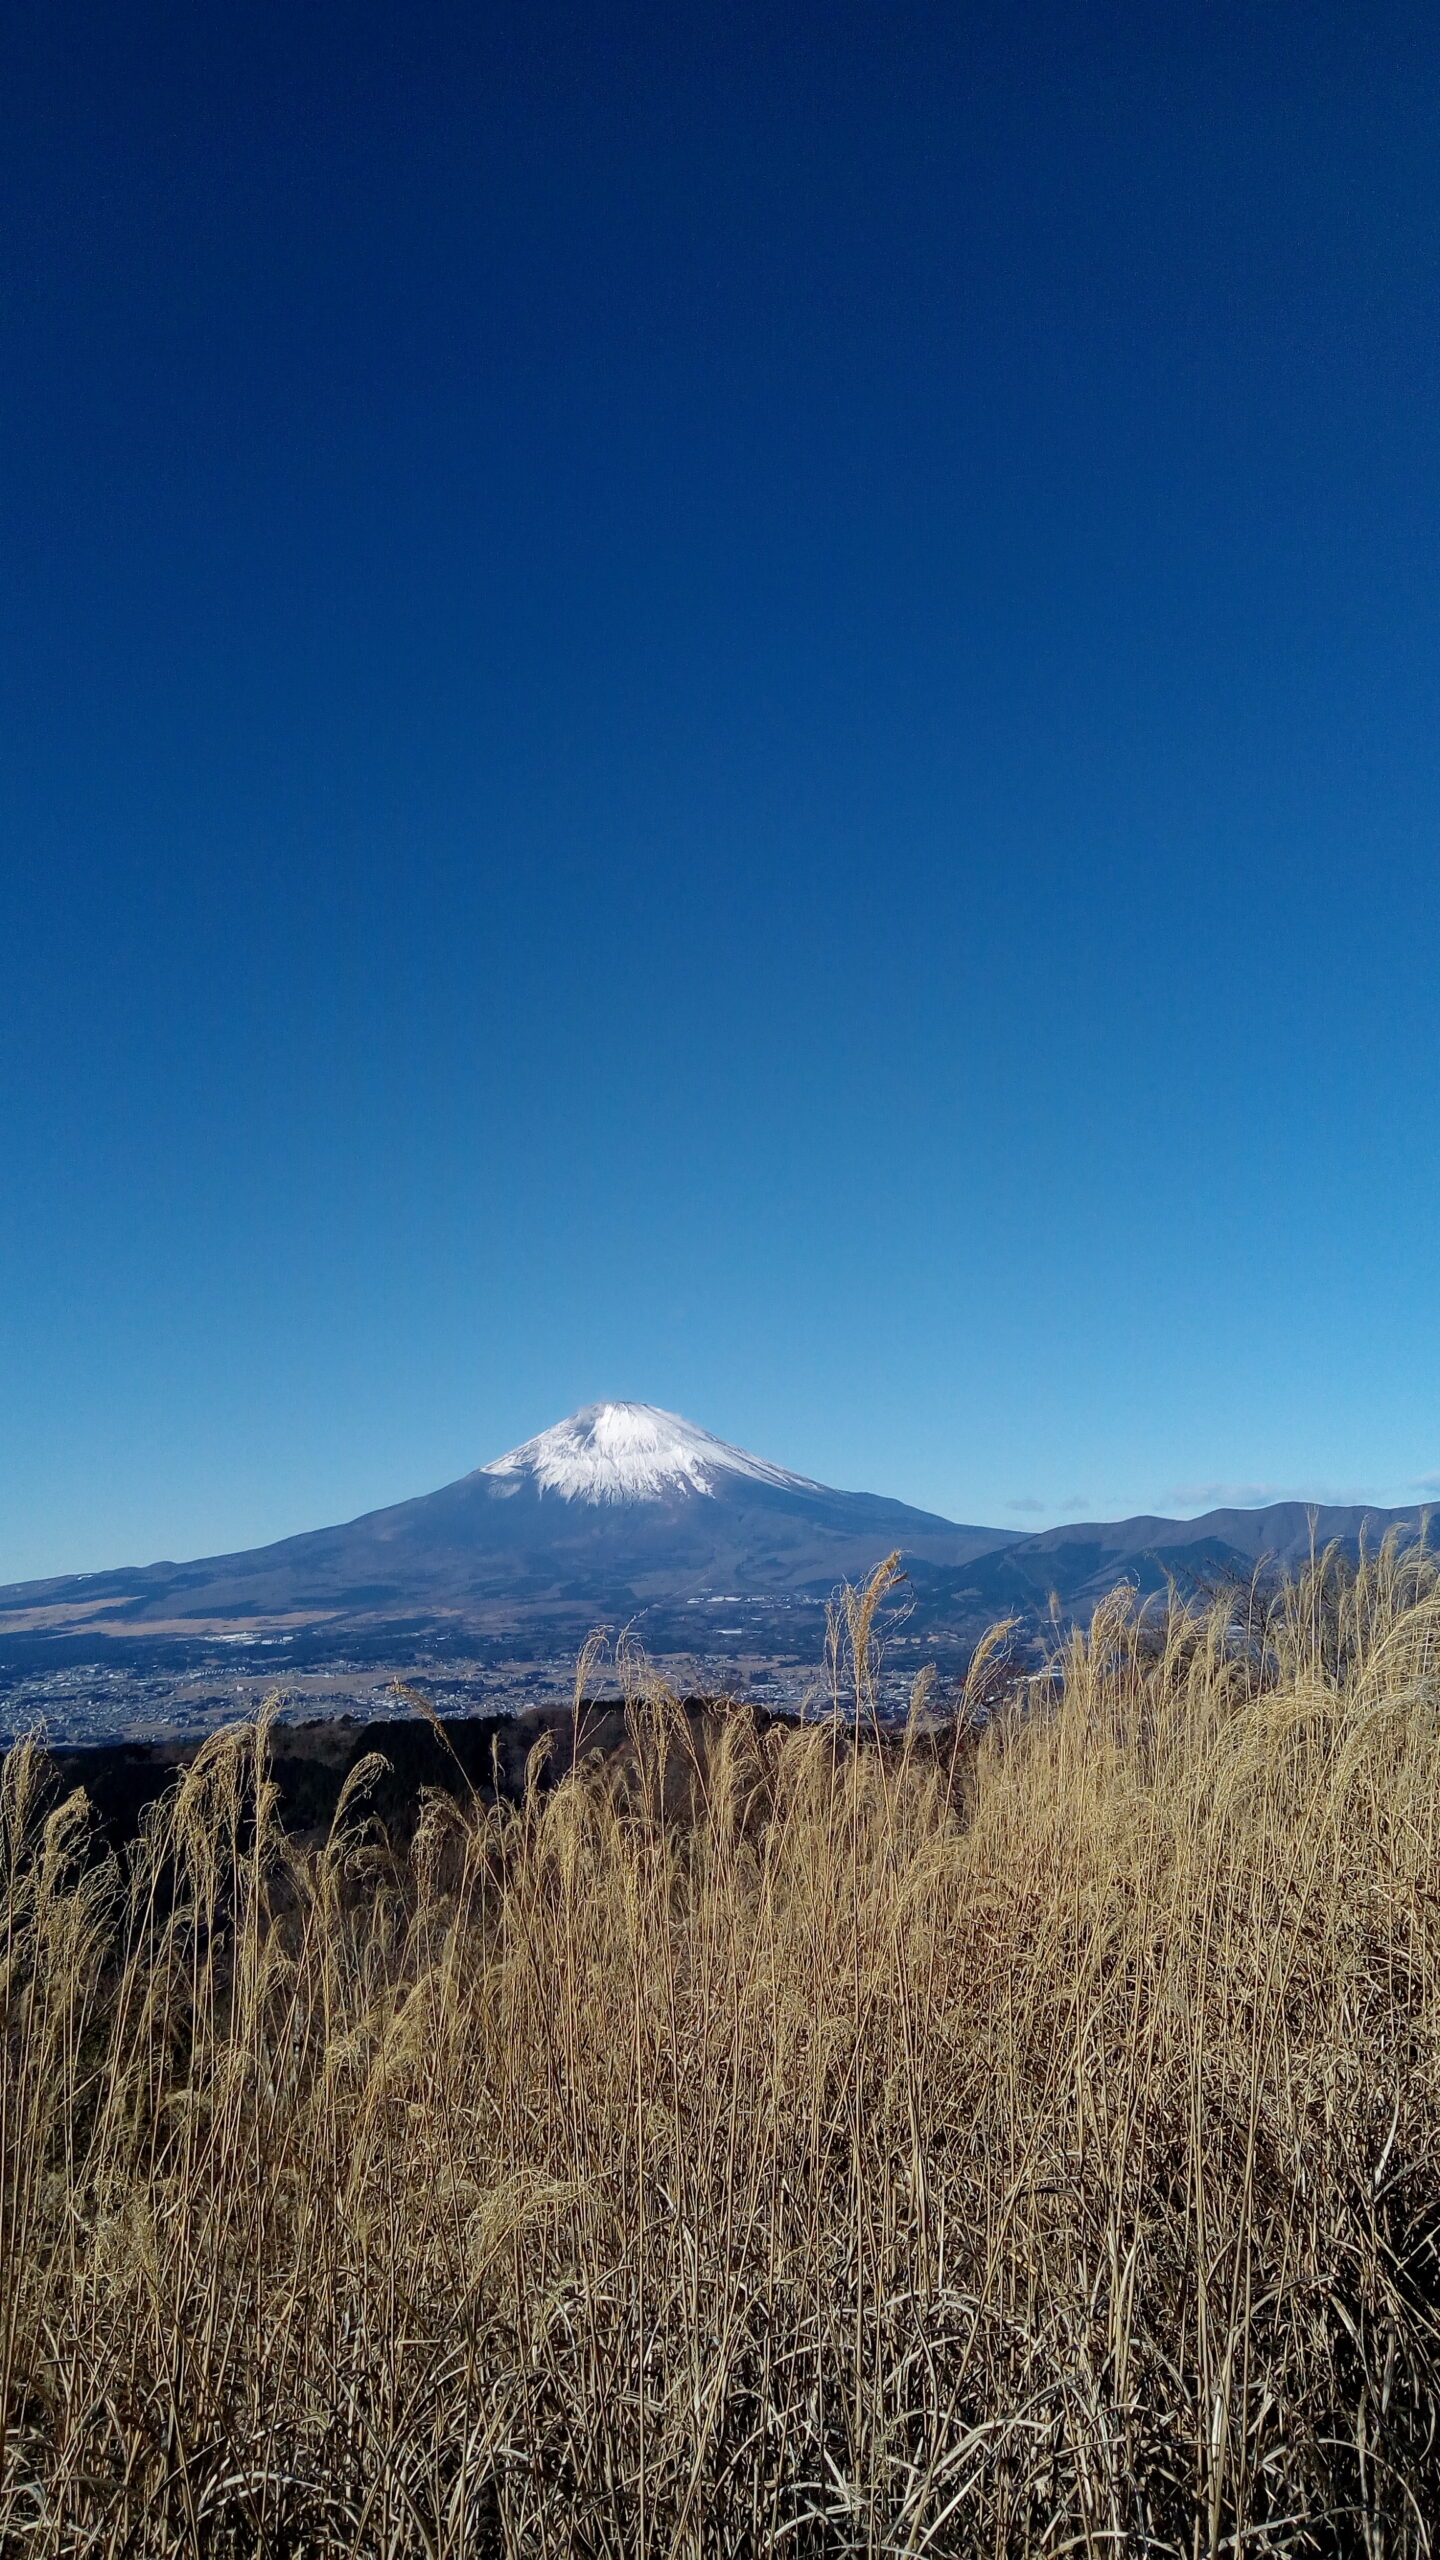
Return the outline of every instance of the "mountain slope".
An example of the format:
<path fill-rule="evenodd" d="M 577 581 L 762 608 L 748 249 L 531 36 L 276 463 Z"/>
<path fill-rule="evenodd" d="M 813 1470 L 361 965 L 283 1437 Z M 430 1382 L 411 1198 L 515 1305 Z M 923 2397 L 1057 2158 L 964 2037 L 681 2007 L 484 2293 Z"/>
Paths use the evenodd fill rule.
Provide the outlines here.
<path fill-rule="evenodd" d="M 1143 1592 L 1161 1592 L 1172 1577 L 1184 1588 L 1204 1581 L 1247 1576 L 1259 1565 L 1292 1566 L 1335 1542 L 1352 1555 L 1363 1540 L 1373 1547 L 1391 1528 L 1418 1535 L 1425 1515 L 1421 1504 L 1393 1510 L 1283 1502 L 1256 1509 L 1222 1508 L 1185 1521 L 1144 1514 L 1114 1523 L 1075 1523 L 1040 1531 L 974 1560 L 957 1572 L 917 1565 L 913 1577 L 922 1599 L 994 1616 L 1015 1612 L 1029 1619 L 1046 1612 L 1053 1593 L 1068 1611 L 1080 1614 L 1120 1580 L 1129 1579 Z"/>
<path fill-rule="evenodd" d="M 631 1403 L 592 1406 L 437 1492 L 255 1550 L 182 1564 L 170 1562 L 0 1590 L 0 1614 L 42 1611 L 57 1629 L 66 1615 L 139 1633 L 163 1624 L 324 1616 L 343 1623 L 417 1613 L 482 1613 L 514 1604 L 567 1603 L 600 1611 L 719 1589 L 782 1594 L 863 1572 L 891 1547 L 953 1569 L 1005 1542 L 1005 1532 L 966 1527 L 886 1498 L 821 1486 L 741 1450 L 658 1408 Z"/>
<path fill-rule="evenodd" d="M 916 1605 L 913 1630 L 967 1628 L 1010 1613 L 1038 1625 L 1055 1595 L 1076 1616 L 1122 1578 L 1144 1591 L 1248 1573 L 1261 1558 L 1290 1563 L 1335 1539 L 1350 1549 L 1397 1523 L 1417 1531 L 1422 1513 L 1283 1504 L 1217 1511 L 1183 1522 L 1146 1514 L 1116 1523 L 1077 1523 L 1029 1534 L 959 1524 L 884 1497 L 826 1487 L 724 1442 L 695 1425 L 647 1404 L 594 1404 L 436 1492 L 256 1549 L 184 1563 L 168 1562 L 0 1588 L 0 1644 L 8 1636 L 133 1636 L 308 1627 L 329 1636 L 418 1620 L 495 1633 L 522 1621 L 569 1645 L 586 1624 L 649 1610 L 651 1623 L 713 1595 L 784 1603 L 862 1576 L 890 1549 L 903 1551 Z"/>

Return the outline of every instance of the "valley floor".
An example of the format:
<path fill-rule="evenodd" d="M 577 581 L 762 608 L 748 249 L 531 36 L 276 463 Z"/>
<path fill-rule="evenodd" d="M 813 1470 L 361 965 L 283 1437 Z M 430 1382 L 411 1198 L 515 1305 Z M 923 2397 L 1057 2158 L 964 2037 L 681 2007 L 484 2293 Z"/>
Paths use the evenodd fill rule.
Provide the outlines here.
<path fill-rule="evenodd" d="M 328 1716 L 367 1720 L 392 1718 L 397 1710 L 396 1682 L 422 1689 L 443 1716 L 520 1714 L 531 1708 L 568 1702 L 574 1689 L 574 1651 L 530 1658 L 436 1658 L 397 1651 L 379 1664 L 341 1660 L 296 1670 L 257 1661 L 252 1651 L 238 1670 L 233 1660 L 185 1669 L 91 1661 L 0 1676 L 0 1749 L 39 1727 L 56 1746 L 199 1736 L 256 1713 L 273 1696 L 286 1723 Z M 657 1659 L 653 1669 L 669 1684 L 692 1693 L 741 1695 L 771 1708 L 799 1710 L 816 1697 L 822 1673 L 813 1663 L 706 1652 Z M 618 1698 L 622 1688 L 607 1666 L 600 1666 L 600 1690 Z M 909 1675 L 898 1671 L 888 1685 L 897 1705 L 908 1691 Z"/>

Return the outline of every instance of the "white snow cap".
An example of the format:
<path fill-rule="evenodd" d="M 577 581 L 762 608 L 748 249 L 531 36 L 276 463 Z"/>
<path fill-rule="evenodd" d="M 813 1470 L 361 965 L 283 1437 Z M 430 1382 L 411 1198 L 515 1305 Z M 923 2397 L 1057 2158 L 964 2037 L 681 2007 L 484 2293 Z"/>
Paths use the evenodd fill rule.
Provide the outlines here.
<path fill-rule="evenodd" d="M 678 1490 L 713 1496 L 717 1478 L 736 1475 L 791 1490 L 820 1491 L 812 1482 L 728 1444 L 683 1418 L 644 1403 L 605 1402 L 586 1407 L 487 1465 L 481 1472 L 494 1476 L 531 1477 L 541 1489 L 593 1504 L 660 1499 Z"/>

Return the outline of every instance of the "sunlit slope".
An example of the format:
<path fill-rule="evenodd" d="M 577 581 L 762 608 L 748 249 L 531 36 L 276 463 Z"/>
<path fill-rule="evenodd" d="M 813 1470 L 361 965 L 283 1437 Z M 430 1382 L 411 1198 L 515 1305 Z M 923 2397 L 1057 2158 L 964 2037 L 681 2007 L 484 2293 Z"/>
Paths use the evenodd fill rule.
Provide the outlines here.
<path fill-rule="evenodd" d="M 99 1610 L 136 1628 L 177 1620 L 321 1612 L 347 1617 L 415 1611 L 458 1612 L 493 1601 L 567 1602 L 596 1606 L 725 1590 L 774 1595 L 866 1571 L 880 1553 L 895 1549 L 953 1568 L 1004 1540 L 1004 1532 L 966 1527 L 887 1498 L 826 1487 L 742 1451 L 655 1407 L 611 1404 L 591 1407 L 445 1488 L 342 1524 L 232 1555 L 82 1576 L 0 1592 L 0 1611 L 72 1610 L 93 1622 Z"/>
<path fill-rule="evenodd" d="M 1038 1624 L 1054 1599 L 1080 1615 L 1119 1580 L 1153 1593 L 1175 1578 L 1187 1590 L 1248 1576 L 1259 1563 L 1296 1564 L 1333 1541 L 1353 1554 L 1393 1526 L 1417 1536 L 1424 1512 L 1296 1504 L 1218 1510 L 1184 1522 L 1146 1514 L 1115 1523 L 1075 1523 L 1030 1535 L 956 1522 L 883 1496 L 821 1485 L 649 1404 L 594 1404 L 440 1490 L 332 1526 L 231 1555 L 129 1567 L 0 1589 L 0 1631 L 139 1633 L 236 1623 L 328 1621 L 337 1628 L 409 1617 L 493 1622 L 495 1611 L 520 1610 L 542 1623 L 547 1609 L 572 1620 L 722 1594 L 767 1599 L 820 1594 L 898 1549 L 910 1575 L 918 1625 L 962 1626 L 1009 1613 Z"/>

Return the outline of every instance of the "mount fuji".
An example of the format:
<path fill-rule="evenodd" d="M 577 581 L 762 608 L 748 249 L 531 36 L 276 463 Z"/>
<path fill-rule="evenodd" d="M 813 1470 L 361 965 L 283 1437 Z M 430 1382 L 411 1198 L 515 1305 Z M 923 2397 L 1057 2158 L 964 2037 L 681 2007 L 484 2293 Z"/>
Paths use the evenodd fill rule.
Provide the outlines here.
<path fill-rule="evenodd" d="M 831 1489 L 725 1442 L 698 1426 L 649 1404 L 610 1402 L 591 1405 L 435 1493 L 253 1550 L 181 1564 L 166 1562 L 0 1589 L 0 1637 L 10 1630 L 131 1636 L 221 1632 L 228 1623 L 325 1624 L 327 1633 L 407 1619 L 460 1620 L 485 1630 L 536 1617 L 591 1619 L 723 1593 L 758 1598 L 814 1593 L 864 1573 L 891 1548 L 952 1572 L 1015 1541 L 1003 1531 L 964 1526 L 879 1495 Z"/>
<path fill-rule="evenodd" d="M 1352 1552 L 1394 1526 L 1408 1539 L 1421 1534 L 1423 1514 L 1280 1503 L 1177 1521 L 1147 1515 L 1109 1524 L 1073 1524 L 1032 1534 L 961 1524 L 878 1495 L 829 1488 L 728 1443 L 689 1421 L 647 1403 L 595 1403 L 436 1492 L 252 1550 L 184 1563 L 163 1562 L 0 1588 L 0 1661 L 75 1649 L 281 1641 L 315 1659 L 407 1637 L 571 1648 L 596 1623 L 641 1619 L 647 1644 L 684 1647 L 697 1636 L 706 1604 L 725 1600 L 727 1626 L 705 1613 L 715 1636 L 779 1643 L 792 1607 L 817 1604 L 842 1579 L 857 1580 L 891 1549 L 904 1554 L 916 1630 L 960 1637 L 1005 1614 L 1043 1626 L 1054 1594 L 1069 1615 L 1080 1616 L 1121 1579 L 1146 1592 L 1246 1577 L 1264 1562 L 1292 1562 L 1333 1539 Z"/>

